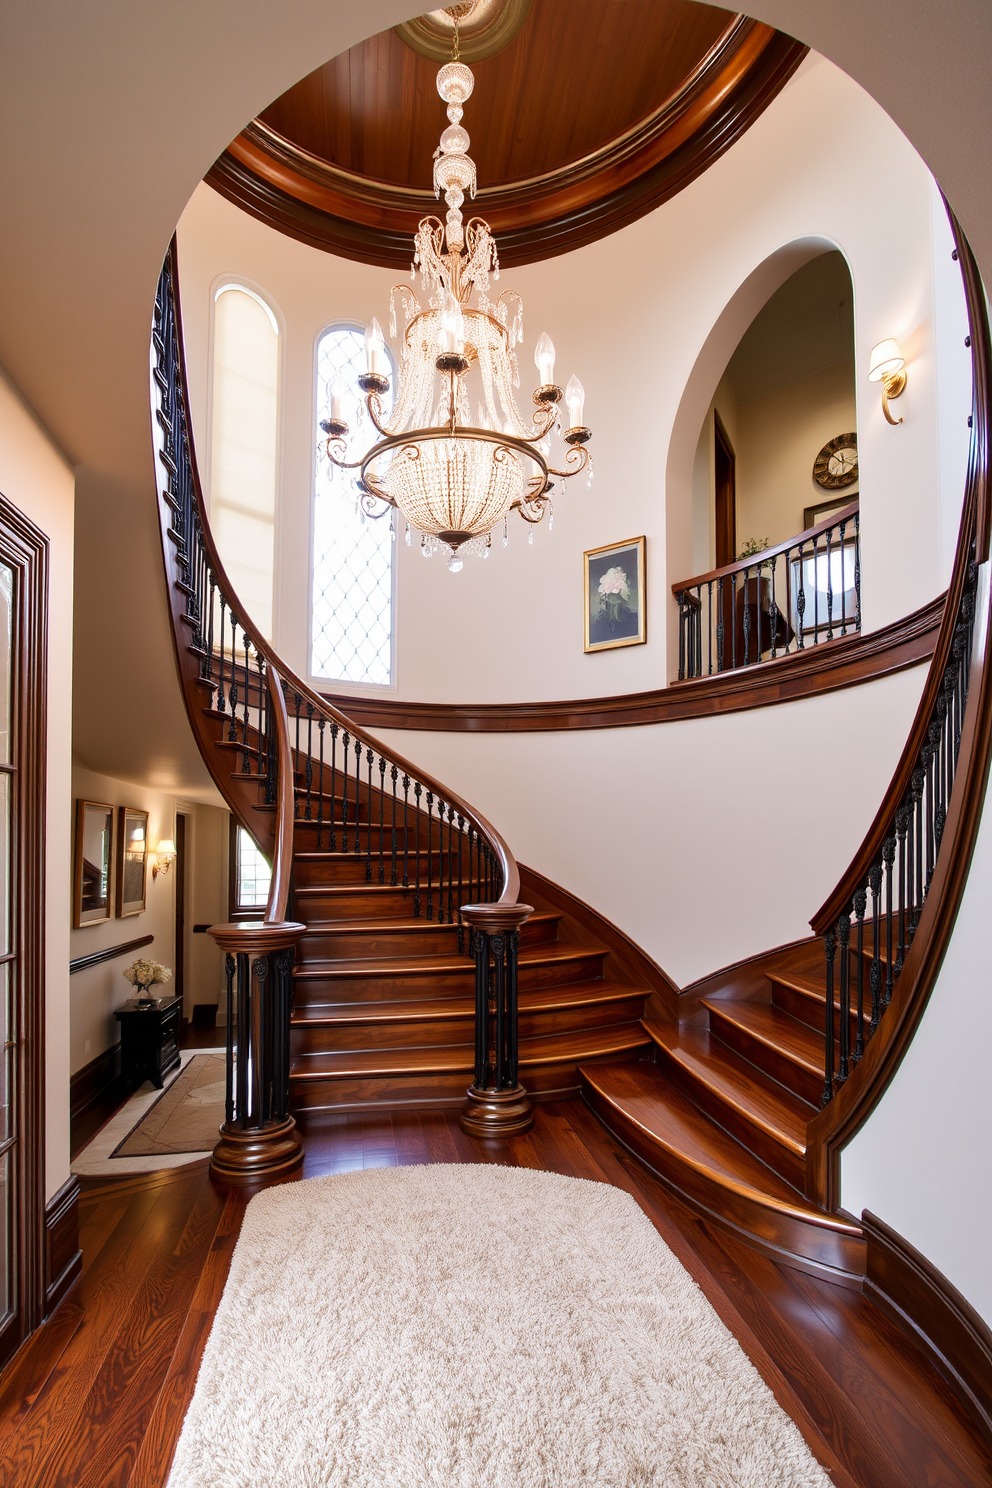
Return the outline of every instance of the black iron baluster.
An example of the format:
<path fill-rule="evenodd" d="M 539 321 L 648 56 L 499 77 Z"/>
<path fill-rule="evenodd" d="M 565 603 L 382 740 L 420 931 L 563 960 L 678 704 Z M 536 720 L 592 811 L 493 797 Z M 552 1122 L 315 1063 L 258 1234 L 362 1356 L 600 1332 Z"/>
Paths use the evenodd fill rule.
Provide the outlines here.
<path fill-rule="evenodd" d="M 831 527 L 826 530 L 825 536 L 826 544 L 827 578 L 827 640 L 833 639 L 833 597 L 831 531 L 835 530 Z"/>
<path fill-rule="evenodd" d="M 404 888 L 409 887 L 408 856 L 408 830 L 410 777 L 404 773 L 402 781 L 404 795 L 403 806 L 403 867 L 402 884 Z"/>
<path fill-rule="evenodd" d="M 708 581 L 707 586 L 707 637 L 708 675 L 712 675 L 713 667 L 712 645 L 713 627 L 712 602 L 712 581 Z"/>
<path fill-rule="evenodd" d="M 684 680 L 686 672 L 686 642 L 687 612 L 684 600 L 685 600 L 684 591 L 680 591 L 677 597 L 679 616 L 679 646 L 678 669 L 678 680 Z"/>
<path fill-rule="evenodd" d="M 841 636 L 846 635 L 848 620 L 847 606 L 846 561 L 845 539 L 846 525 L 846 520 L 839 522 L 838 534 L 841 582 L 842 586 L 841 595 Z"/>
<path fill-rule="evenodd" d="M 304 819 L 310 822 L 313 818 L 312 799 L 313 777 L 313 750 L 312 739 L 313 719 L 315 710 L 312 702 L 308 698 L 307 703 L 307 728 L 306 733 L 305 776 L 306 802 L 304 814 Z"/>
<path fill-rule="evenodd" d="M 300 813 L 299 799 L 298 776 L 300 752 L 300 724 L 301 720 L 300 707 L 303 698 L 298 692 L 293 691 L 293 710 L 295 734 L 295 744 L 292 753 L 294 819 L 298 818 Z"/>
<path fill-rule="evenodd" d="M 736 669 L 738 664 L 737 659 L 736 642 L 737 634 L 736 613 L 737 593 L 736 584 L 737 576 L 735 571 L 731 576 L 731 635 L 732 669 Z"/>
<path fill-rule="evenodd" d="M 373 766 L 375 758 L 374 751 L 370 748 L 366 748 L 368 812 L 367 835 L 366 870 L 366 883 L 373 882 L 372 855 L 373 807 Z"/>
<path fill-rule="evenodd" d="M 326 720 L 322 715 L 318 720 L 318 746 L 319 750 L 318 769 L 318 806 L 317 829 L 317 850 L 321 851 L 323 847 L 323 831 L 324 809 L 324 760 Z M 330 807 L 333 814 L 333 799 Z"/>
<path fill-rule="evenodd" d="M 886 882 L 886 979 L 884 1001 L 884 1006 L 888 1006 L 892 995 L 894 975 L 893 930 L 894 881 L 897 846 L 895 836 L 890 836 L 883 843 L 882 855 Z"/>
<path fill-rule="evenodd" d="M 839 1062 L 838 1079 L 840 1083 L 847 1079 L 849 1072 L 850 1040 L 850 914 L 848 910 L 840 917 L 837 928 L 840 958 L 840 1012 L 839 1035 Z"/>
<path fill-rule="evenodd" d="M 928 745 L 924 745 L 921 754 L 925 764 L 913 771 L 911 779 L 911 817 L 913 824 L 913 902 L 909 926 L 909 944 L 913 940 L 919 921 L 923 900 L 924 866 L 923 794 L 926 775 L 925 762 Z"/>
<path fill-rule="evenodd" d="M 750 665 L 750 607 L 749 601 L 750 593 L 750 568 L 746 568 L 743 577 L 743 593 L 744 597 L 743 610 L 744 658 L 744 666 Z"/>
<path fill-rule="evenodd" d="M 418 782 L 414 782 L 415 809 L 415 868 L 414 916 L 419 918 L 421 909 L 421 823 L 420 800 L 422 793 L 422 785 Z M 428 834 L 428 865 L 429 863 L 429 832 Z"/>
<path fill-rule="evenodd" d="M 935 717 L 928 729 L 928 739 L 923 751 L 924 766 L 926 775 L 926 843 L 925 872 L 923 887 L 923 899 L 929 891 L 936 860 L 935 830 L 937 812 L 935 791 L 939 784 L 939 746 L 941 730 L 939 721 Z"/>
<path fill-rule="evenodd" d="M 464 817 L 459 813 L 457 817 L 458 840 L 458 950 L 461 954 L 464 949 L 464 925 L 462 913 L 462 906 L 465 901 L 463 878 L 463 845 L 466 825 Z"/>
<path fill-rule="evenodd" d="M 355 771 L 354 788 L 355 812 L 353 838 L 353 850 L 356 855 L 361 853 L 359 827 L 359 821 L 361 794 L 361 775 L 362 753 L 363 746 L 359 738 L 354 738 Z M 371 801 L 369 801 L 367 829 L 371 834 Z M 369 863 L 367 871 L 367 881 L 371 881 L 371 867 Z"/>
<path fill-rule="evenodd" d="M 202 674 L 208 682 L 212 683 L 214 667 L 214 616 L 215 610 L 216 588 L 214 577 L 211 573 L 209 577 L 206 651 Z"/>
<path fill-rule="evenodd" d="M 427 920 L 433 920 L 433 892 L 431 851 L 432 829 L 432 816 L 434 796 L 429 790 L 426 794 L 428 838 L 427 849 Z"/>
<path fill-rule="evenodd" d="M 864 1053 L 864 944 L 863 940 L 864 922 L 867 906 L 867 885 L 863 885 L 856 892 L 853 899 L 857 924 L 856 939 L 857 972 L 856 989 L 856 1013 L 857 1017 L 853 1060 L 856 1064 Z"/>
<path fill-rule="evenodd" d="M 895 821 L 897 837 L 898 887 L 897 904 L 897 949 L 893 975 L 896 976 L 901 972 L 904 961 L 906 948 L 907 834 L 910 813 L 905 805 L 898 809 L 895 815 Z"/>
<path fill-rule="evenodd" d="M 826 961 L 825 1037 L 825 1082 L 820 1104 L 822 1109 L 832 1098 L 834 1086 L 834 1017 L 835 1013 L 834 992 L 834 974 L 836 947 L 836 936 L 834 930 L 829 930 L 823 935 Z"/>
<path fill-rule="evenodd" d="M 855 628 L 859 633 L 861 629 L 861 576 L 860 553 L 860 532 L 859 511 L 854 514 L 854 528 L 855 532 L 854 549 L 855 565 L 854 569 L 856 613 L 855 620 Z"/>
<path fill-rule="evenodd" d="M 378 881 L 380 885 L 385 885 L 384 856 L 383 842 L 384 836 L 385 775 L 386 769 L 386 760 L 380 755 L 378 759 L 379 779 L 379 844 L 378 855 L 379 865 Z"/>
<path fill-rule="evenodd" d="M 777 652 L 777 627 L 778 609 L 776 597 L 776 560 L 774 556 L 770 561 L 770 592 L 769 619 L 771 634 L 771 658 L 775 659 Z"/>
<path fill-rule="evenodd" d="M 244 636 L 244 680 L 245 684 L 243 710 L 243 738 L 242 769 L 245 774 L 251 773 L 251 758 L 249 738 L 249 713 L 251 684 L 250 683 L 250 670 L 249 637 L 245 631 Z"/>
<path fill-rule="evenodd" d="M 820 624 L 819 620 L 820 570 L 820 557 L 818 549 L 819 537 L 813 537 L 813 567 L 814 589 L 814 614 L 813 645 L 818 644 Z"/>
<path fill-rule="evenodd" d="M 869 1033 L 873 1034 L 878 1026 L 881 1010 L 881 968 L 880 959 L 881 905 L 880 901 L 883 870 L 881 861 L 872 867 L 869 878 L 872 895 L 872 958 L 869 975 L 871 994 L 871 1016 Z"/>
<path fill-rule="evenodd" d="M 349 732 L 345 731 L 342 736 L 343 761 L 342 768 L 343 796 L 342 850 L 347 852 L 349 847 L 348 825 L 349 785 L 349 758 L 351 739 Z M 357 837 L 357 808 L 356 810 L 356 839 Z"/>
<path fill-rule="evenodd" d="M 231 710 L 231 715 L 227 740 L 237 742 L 237 710 L 239 698 L 236 667 L 237 651 L 237 632 L 239 623 L 232 609 L 231 614 L 231 669 L 228 699 Z"/>
<path fill-rule="evenodd" d="M 397 765 L 393 764 L 390 772 L 392 788 L 391 823 L 391 871 L 390 882 L 392 886 L 397 886 L 397 784 L 399 776 L 399 771 Z"/>
<path fill-rule="evenodd" d="M 724 610 L 725 602 L 724 587 L 725 579 L 722 575 L 718 580 L 717 640 L 717 660 L 718 674 L 724 670 L 724 636 L 725 632 L 724 619 Z"/>
<path fill-rule="evenodd" d="M 218 709 L 223 715 L 226 711 L 225 681 L 224 674 L 225 640 L 226 604 L 225 595 L 220 593 L 220 645 L 219 668 L 219 679 L 217 701 Z"/>
<path fill-rule="evenodd" d="M 330 848 L 332 852 L 336 851 L 337 838 L 336 823 L 336 786 L 337 764 L 336 757 L 339 726 L 335 720 L 331 725 L 331 749 L 332 753 L 331 764 L 330 815 Z"/>
<path fill-rule="evenodd" d="M 449 803 L 447 810 L 448 843 L 447 866 L 447 922 L 450 926 L 454 921 L 453 907 L 454 903 L 453 888 L 454 866 L 454 855 L 452 843 L 454 809 Z"/>

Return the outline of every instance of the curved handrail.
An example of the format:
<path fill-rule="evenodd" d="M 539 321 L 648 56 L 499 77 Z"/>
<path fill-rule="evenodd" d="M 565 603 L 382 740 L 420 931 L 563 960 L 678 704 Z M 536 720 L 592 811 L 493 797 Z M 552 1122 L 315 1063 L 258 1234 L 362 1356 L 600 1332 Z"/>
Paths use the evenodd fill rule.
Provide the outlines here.
<path fill-rule="evenodd" d="M 878 1017 L 878 989 L 873 986 L 871 1031 L 844 1078 L 832 1055 L 835 1027 L 840 1041 L 846 1018 L 845 986 L 841 980 L 840 1018 L 826 1017 L 827 1056 L 825 1096 L 833 1092 L 807 1130 L 807 1196 L 830 1210 L 839 1205 L 839 1155 L 874 1109 L 893 1076 L 925 1011 L 955 924 L 980 823 L 992 758 L 992 667 L 989 653 L 992 601 L 987 570 L 992 486 L 989 457 L 992 440 L 992 351 L 987 302 L 975 260 L 958 222 L 948 209 L 965 288 L 973 356 L 974 393 L 968 470 L 957 552 L 938 643 L 910 735 L 877 816 L 843 879 L 811 922 L 827 944 L 828 1004 L 833 1003 L 833 970 L 838 948 L 841 979 L 862 966 L 861 929 L 866 927 L 867 890 L 877 906 L 884 881 L 906 876 L 906 860 L 894 862 L 893 842 L 901 856 L 909 814 L 932 785 L 935 752 L 953 782 L 946 799 L 946 817 L 937 819 L 929 871 L 919 877 L 919 857 L 908 911 L 893 904 L 872 937 L 886 938 L 884 1004 Z M 877 940 L 870 951 L 873 969 L 879 965 Z M 900 942 L 893 961 L 893 941 Z"/>
<path fill-rule="evenodd" d="M 850 520 L 860 509 L 860 499 L 855 499 L 850 504 L 835 512 L 818 524 L 772 547 L 764 549 L 748 558 L 736 561 L 703 574 L 672 584 L 671 591 L 676 598 L 683 591 L 757 568 L 769 561 L 818 538 L 827 532 Z"/>
<path fill-rule="evenodd" d="M 207 517 L 194 445 L 188 423 L 190 405 L 183 338 L 177 242 L 173 236 L 163 271 L 169 275 L 177 344 L 176 359 L 183 415 L 187 422 L 186 445 L 193 496 L 200 537 L 218 589 L 236 607 L 241 631 L 249 637 L 255 651 L 289 688 L 329 722 L 336 724 L 365 746 L 382 753 L 381 745 L 342 712 L 329 703 L 287 667 L 243 609 L 216 547 Z M 488 844 L 495 857 L 501 883 L 498 903 L 517 903 L 519 896 L 519 870 L 507 843 L 488 820 L 461 798 L 397 753 L 389 751 L 389 759 L 397 768 L 418 780 L 427 790 L 435 793 L 471 823 Z M 274 860 L 272 877 L 288 884 L 291 867 Z M 292 779 L 294 771 L 290 768 L 279 773 Z M 286 842 L 280 842 L 278 853 L 287 851 Z M 292 835 L 288 836 L 290 857 Z M 287 726 L 286 747 L 289 742 Z"/>

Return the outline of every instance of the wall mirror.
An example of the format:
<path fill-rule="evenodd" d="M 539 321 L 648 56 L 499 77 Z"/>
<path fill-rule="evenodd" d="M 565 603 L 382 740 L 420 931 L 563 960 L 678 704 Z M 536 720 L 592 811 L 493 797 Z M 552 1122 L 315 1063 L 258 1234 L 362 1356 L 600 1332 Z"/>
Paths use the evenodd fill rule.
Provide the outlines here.
<path fill-rule="evenodd" d="M 110 881 L 114 835 L 114 806 L 81 800 L 77 801 L 74 866 L 74 927 L 80 927 L 110 919 Z"/>
<path fill-rule="evenodd" d="M 147 852 L 148 812 L 122 806 L 119 810 L 117 846 L 117 917 L 126 917 L 144 912 L 146 905 Z"/>

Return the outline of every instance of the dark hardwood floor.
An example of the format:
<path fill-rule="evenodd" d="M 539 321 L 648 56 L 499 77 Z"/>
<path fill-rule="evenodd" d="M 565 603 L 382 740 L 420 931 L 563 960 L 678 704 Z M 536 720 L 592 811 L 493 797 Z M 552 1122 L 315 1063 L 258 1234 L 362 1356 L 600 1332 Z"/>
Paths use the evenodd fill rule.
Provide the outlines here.
<path fill-rule="evenodd" d="M 607 1133 L 581 1101 L 539 1105 L 533 1131 L 505 1142 L 478 1143 L 461 1133 L 454 1113 L 312 1116 L 306 1120 L 307 1155 L 304 1178 L 366 1167 L 438 1162 L 498 1162 L 549 1170 L 616 1184 L 634 1196 L 740 1342 L 839 1488 L 974 1488 L 992 1484 L 992 1454 L 920 1353 L 861 1295 L 782 1267 L 710 1227 L 682 1205 Z M 0 1381 L 0 1484 L 8 1488 L 162 1488 L 247 1200 L 215 1189 L 202 1162 L 170 1173 L 82 1183 L 83 1279 L 46 1326 L 24 1347 Z"/>

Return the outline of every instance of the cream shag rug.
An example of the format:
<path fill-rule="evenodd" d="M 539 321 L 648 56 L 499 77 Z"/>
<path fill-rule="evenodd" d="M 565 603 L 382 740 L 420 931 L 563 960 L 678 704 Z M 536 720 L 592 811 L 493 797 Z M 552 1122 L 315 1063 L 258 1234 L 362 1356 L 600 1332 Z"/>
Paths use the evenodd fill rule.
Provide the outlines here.
<path fill-rule="evenodd" d="M 438 1165 L 375 1170 L 292 1183 L 260 1193 L 249 1205 L 174 1460 L 168 1488 L 827 1488 L 828 1478 L 745 1354 L 631 1197 L 612 1186 L 531 1170 L 482 1165 Z"/>

